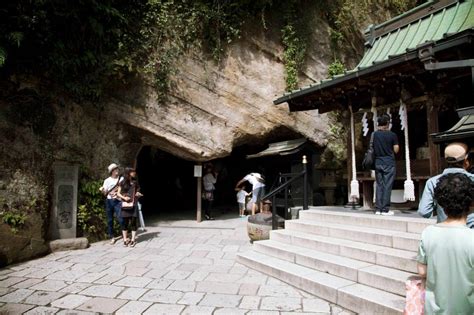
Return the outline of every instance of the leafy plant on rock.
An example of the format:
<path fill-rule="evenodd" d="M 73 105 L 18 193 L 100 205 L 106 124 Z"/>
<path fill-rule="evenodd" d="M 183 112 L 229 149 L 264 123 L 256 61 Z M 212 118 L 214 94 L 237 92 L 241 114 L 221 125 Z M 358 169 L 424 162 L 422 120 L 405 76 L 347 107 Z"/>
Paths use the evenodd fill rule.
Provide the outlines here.
<path fill-rule="evenodd" d="M 79 230 L 82 234 L 90 239 L 90 241 L 95 241 L 105 239 L 106 237 L 107 219 L 104 207 L 104 197 L 99 189 L 102 185 L 101 181 L 97 180 L 96 181 L 84 179 L 80 182 L 79 189 L 79 201 L 77 217 L 77 221 Z M 120 230 L 117 223 L 114 227 L 117 234 Z"/>
<path fill-rule="evenodd" d="M 284 48 L 284 54 L 283 59 L 285 67 L 286 90 L 289 91 L 296 89 L 298 85 L 298 74 L 304 62 L 305 56 L 306 56 L 307 46 L 306 42 L 304 38 L 306 34 L 299 16 L 297 12 L 297 1 L 292 0 L 286 2 L 284 17 L 284 25 L 281 32 L 282 34 L 282 41 Z"/>
<path fill-rule="evenodd" d="M 4 211 L 2 215 L 2 222 L 10 226 L 11 230 L 12 233 L 15 234 L 24 226 L 27 218 L 27 215 L 23 213 L 19 213 L 11 211 Z"/>
<path fill-rule="evenodd" d="M 329 65 L 328 70 L 328 76 L 331 77 L 344 73 L 345 70 L 346 72 L 346 68 L 344 65 L 340 60 L 336 59 Z"/>

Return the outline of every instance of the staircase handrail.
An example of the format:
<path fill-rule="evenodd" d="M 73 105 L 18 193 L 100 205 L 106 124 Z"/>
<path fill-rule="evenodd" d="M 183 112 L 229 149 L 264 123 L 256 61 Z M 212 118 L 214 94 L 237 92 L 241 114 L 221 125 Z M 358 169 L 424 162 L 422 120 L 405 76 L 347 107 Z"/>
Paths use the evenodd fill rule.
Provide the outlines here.
<path fill-rule="evenodd" d="M 307 180 L 307 160 L 304 154 L 302 161 L 303 167 L 303 171 L 299 173 L 294 173 L 296 175 L 279 186 L 269 193 L 265 195 L 262 199 L 262 201 L 271 197 L 272 197 L 272 230 L 278 229 L 277 215 L 276 206 L 276 194 L 280 192 L 285 188 L 285 208 L 287 208 L 287 192 L 286 188 L 292 183 L 297 180 L 303 177 L 303 210 L 308 210 L 308 203 Z M 280 174 L 280 180 L 284 175 L 290 175 L 293 173 L 289 173 L 285 174 Z M 285 177 L 291 177 L 287 176 Z M 287 209 L 284 210 L 287 211 Z"/>
<path fill-rule="evenodd" d="M 275 195 L 280 192 L 284 189 L 286 188 L 292 183 L 306 174 L 306 170 L 303 171 L 299 173 L 291 173 L 297 175 L 293 177 L 284 183 L 277 187 L 269 193 L 268 193 L 262 197 L 262 201 L 263 200 L 267 199 Z M 282 176 L 287 174 L 281 174 L 280 177 L 284 177 Z"/>

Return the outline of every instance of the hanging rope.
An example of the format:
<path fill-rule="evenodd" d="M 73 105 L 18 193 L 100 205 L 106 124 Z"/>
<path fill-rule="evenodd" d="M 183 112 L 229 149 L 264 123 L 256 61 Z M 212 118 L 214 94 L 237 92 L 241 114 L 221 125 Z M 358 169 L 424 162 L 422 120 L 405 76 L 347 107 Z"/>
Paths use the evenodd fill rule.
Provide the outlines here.
<path fill-rule="evenodd" d="M 374 132 L 377 130 L 378 126 L 377 120 L 378 118 L 378 112 L 376 106 L 376 97 L 372 97 L 372 104 L 371 111 L 373 114 L 373 126 Z M 376 201 L 377 182 L 378 181 L 374 180 L 373 187 L 373 203 L 377 202 Z M 371 171 L 371 175 L 372 177 L 374 173 L 373 172 L 375 171 Z"/>
<path fill-rule="evenodd" d="M 351 104 L 350 106 L 349 104 L 350 115 L 351 114 L 350 118 L 350 122 L 351 126 L 350 125 L 351 137 L 351 147 L 352 169 L 352 178 L 350 187 L 351 189 L 349 200 L 350 201 L 355 202 L 360 199 L 359 198 L 359 184 L 357 180 L 356 169 L 355 147 L 355 140 L 354 121 L 354 117 Z"/>
<path fill-rule="evenodd" d="M 405 145 L 406 172 L 406 176 L 407 178 L 404 183 L 404 201 L 409 201 L 407 200 L 414 201 L 415 199 L 415 191 L 414 184 L 411 178 L 411 167 L 410 163 L 409 144 L 408 124 L 407 111 L 406 106 L 400 98 L 400 108 L 399 113 L 401 121 L 401 126 L 404 131 Z"/>
<path fill-rule="evenodd" d="M 391 130 L 392 128 L 392 116 L 390 112 L 390 107 L 389 109 L 388 107 L 386 112 L 389 117 L 390 117 L 390 121 L 388 129 Z"/>

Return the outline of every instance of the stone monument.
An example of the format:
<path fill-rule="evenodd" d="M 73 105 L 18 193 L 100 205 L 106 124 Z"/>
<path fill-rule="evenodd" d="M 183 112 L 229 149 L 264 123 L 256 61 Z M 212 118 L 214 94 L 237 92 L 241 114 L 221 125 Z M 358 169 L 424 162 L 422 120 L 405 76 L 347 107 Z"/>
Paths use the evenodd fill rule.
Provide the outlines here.
<path fill-rule="evenodd" d="M 54 178 L 54 188 L 53 209 L 51 217 L 50 232 L 51 239 L 76 238 L 77 216 L 78 179 L 78 165 L 71 164 L 64 162 L 57 162 L 53 164 Z"/>

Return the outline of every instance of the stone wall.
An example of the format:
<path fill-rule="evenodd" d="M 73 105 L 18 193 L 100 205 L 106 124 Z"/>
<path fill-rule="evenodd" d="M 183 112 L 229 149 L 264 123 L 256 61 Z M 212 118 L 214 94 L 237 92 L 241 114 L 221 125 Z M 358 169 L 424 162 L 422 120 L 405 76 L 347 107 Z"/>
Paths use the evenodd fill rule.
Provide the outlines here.
<path fill-rule="evenodd" d="M 22 77 L 21 84 L 14 78 L 0 81 L 0 159 L 2 167 L 0 174 L 0 241 L 0 266 L 43 254 L 48 250 L 45 241 L 48 237 L 48 225 L 52 199 L 53 182 L 52 165 L 54 161 L 64 161 L 81 165 L 81 175 L 96 178 L 104 178 L 107 174 L 105 167 L 113 160 L 125 165 L 132 164 L 140 145 L 139 140 L 132 128 L 112 117 L 107 116 L 103 110 L 75 103 L 65 98 L 54 96 L 38 82 Z M 6 224 L 3 220 L 8 214 L 25 215 L 25 223 L 13 226 Z"/>

